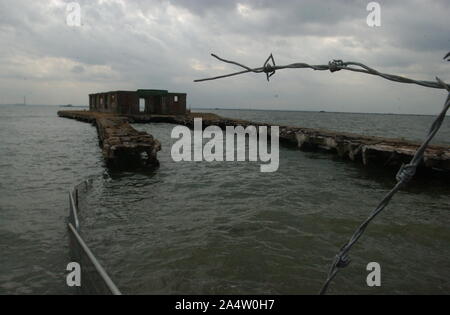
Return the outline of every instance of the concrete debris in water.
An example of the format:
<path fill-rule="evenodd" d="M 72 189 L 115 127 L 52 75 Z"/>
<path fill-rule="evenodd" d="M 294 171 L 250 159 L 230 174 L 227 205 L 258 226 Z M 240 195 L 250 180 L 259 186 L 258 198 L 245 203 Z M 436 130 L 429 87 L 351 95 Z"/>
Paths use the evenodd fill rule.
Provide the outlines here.
<path fill-rule="evenodd" d="M 280 126 L 279 130 L 280 144 L 297 147 L 302 150 L 318 150 L 327 151 L 349 160 L 372 166 L 385 168 L 390 167 L 397 168 L 404 163 L 408 163 L 420 144 L 415 142 L 402 139 L 395 139 L 360 135 L 351 133 L 337 132 L 319 129 L 285 126 Z M 214 114 L 204 113 L 193 113 L 184 115 L 127 115 L 121 119 L 137 123 L 162 122 L 194 127 L 194 118 L 200 116 L 203 120 L 203 128 L 213 125 L 218 126 L 224 129 L 229 126 L 268 126 L 270 131 L 270 124 L 253 122 L 244 120 L 224 118 Z M 420 166 L 421 170 L 427 172 L 437 171 L 448 175 L 450 171 L 450 147 L 445 145 L 429 145 L 425 152 L 423 161 Z M 59 111 L 59 115 L 65 117 L 91 122 L 96 120 L 99 113 L 86 111 Z M 104 117 L 119 117 L 112 114 L 100 113 Z"/>
<path fill-rule="evenodd" d="M 138 165 L 141 161 L 146 165 L 158 165 L 157 152 L 161 150 L 161 143 L 145 132 L 140 132 L 131 127 L 126 118 L 122 117 L 109 117 L 107 118 L 98 118 L 96 124 L 102 148 L 102 152 L 105 159 L 109 162 L 116 164 L 134 163 Z"/>
<path fill-rule="evenodd" d="M 96 125 L 103 156 L 109 165 L 120 167 L 141 166 L 156 166 L 160 164 L 157 158 L 157 152 L 161 150 L 161 143 L 151 135 L 145 132 L 140 132 L 134 129 L 129 123 L 127 118 L 119 116 L 100 113 L 81 111 L 59 111 L 58 114 L 60 117 L 64 117 L 93 123 Z"/>

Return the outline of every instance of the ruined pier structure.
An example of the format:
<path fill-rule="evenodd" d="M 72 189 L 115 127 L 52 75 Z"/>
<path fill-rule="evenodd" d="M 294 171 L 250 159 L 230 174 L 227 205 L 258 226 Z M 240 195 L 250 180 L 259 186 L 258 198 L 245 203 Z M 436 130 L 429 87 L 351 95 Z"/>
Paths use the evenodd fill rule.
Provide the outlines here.
<path fill-rule="evenodd" d="M 122 115 L 150 115 L 154 114 L 171 115 L 184 115 L 186 112 L 186 93 L 173 93 L 166 90 L 144 89 L 140 89 L 136 91 L 115 91 L 98 93 L 89 95 L 89 105 L 90 111 L 97 112 L 101 112 L 114 113 Z"/>
<path fill-rule="evenodd" d="M 336 154 L 342 158 L 361 163 L 366 166 L 370 165 L 386 167 L 393 167 L 397 168 L 403 164 L 408 164 L 414 155 L 420 144 L 415 142 L 402 139 L 395 139 L 360 135 L 351 133 L 337 132 L 319 129 L 297 127 L 291 126 L 279 126 L 280 134 L 280 143 L 293 147 L 294 146 L 303 150 L 318 150 L 325 151 Z M 429 145 L 425 153 L 423 161 L 421 165 L 422 169 L 450 172 L 450 147 L 443 145 Z M 267 126 L 270 131 L 271 124 L 263 123 L 257 123 L 249 121 L 216 117 L 207 114 L 203 120 L 203 129 L 213 124 L 224 129 L 228 126 L 241 126 L 245 128 L 248 126 Z M 174 117 L 173 123 L 185 125 L 193 129 L 193 120 L 195 115 L 181 117 Z M 154 120 L 161 120 L 159 117 Z"/>
<path fill-rule="evenodd" d="M 89 112 L 64 111 L 58 112 L 59 116 L 81 120 L 90 122 L 96 125 L 102 150 L 103 155 L 108 163 L 118 166 L 145 165 L 158 165 L 157 153 L 161 148 L 161 144 L 150 135 L 144 132 L 139 132 L 130 126 L 128 122 L 130 116 L 167 115 L 186 115 L 186 93 L 173 93 L 166 90 L 146 89 L 139 89 L 135 91 L 114 91 L 97 93 L 89 95 Z"/>
<path fill-rule="evenodd" d="M 97 128 L 99 140 L 103 156 L 108 165 L 119 167 L 126 166 L 157 166 L 159 163 L 157 159 L 157 152 L 161 150 L 161 145 L 159 141 L 145 132 L 139 132 L 130 125 L 128 118 L 114 114 L 85 111 L 59 111 L 58 114 L 61 117 L 69 118 L 94 124 Z"/>
<path fill-rule="evenodd" d="M 420 144 L 402 139 L 393 139 L 378 137 L 364 136 L 356 134 L 330 131 L 318 129 L 286 126 L 280 126 L 280 143 L 304 150 L 321 150 L 334 153 L 343 158 L 362 163 L 364 165 L 375 165 L 383 167 L 396 167 L 409 162 Z M 214 125 L 224 128 L 228 126 L 266 126 L 270 128 L 270 124 L 252 122 L 243 120 L 223 118 L 213 114 L 201 113 L 188 113 L 184 115 L 127 115 L 122 118 L 129 122 L 140 123 L 162 122 L 183 125 L 193 128 L 195 116 L 203 118 L 203 128 Z M 443 145 L 430 145 L 427 149 L 420 169 L 425 171 L 435 170 L 442 174 L 450 174 L 450 147 Z M 86 121 L 94 121 L 99 114 L 91 111 L 59 111 L 59 116 Z M 127 126 L 132 127 L 124 123 L 120 126 Z M 110 119 L 116 116 L 111 114 Z M 102 120 L 98 120 L 102 126 Z"/>

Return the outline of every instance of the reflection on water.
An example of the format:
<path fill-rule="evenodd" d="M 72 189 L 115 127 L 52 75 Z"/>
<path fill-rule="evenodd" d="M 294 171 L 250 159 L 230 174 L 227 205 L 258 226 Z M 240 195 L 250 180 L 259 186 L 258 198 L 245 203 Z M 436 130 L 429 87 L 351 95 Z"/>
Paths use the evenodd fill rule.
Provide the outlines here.
<path fill-rule="evenodd" d="M 328 154 L 298 151 L 281 147 L 279 171 L 274 173 L 259 173 L 259 163 L 237 163 L 173 162 L 170 156 L 172 124 L 135 125 L 140 129 L 150 132 L 161 141 L 160 168 L 144 172 L 123 172 L 106 170 L 102 160 L 95 128 L 87 124 L 56 117 L 56 107 L 0 107 L 0 235 L 1 239 L 0 293 L 66 293 L 64 274 L 68 256 L 65 221 L 68 211 L 67 191 L 75 184 L 87 177 L 93 178 L 94 185 L 86 200 L 90 208 L 81 212 L 83 232 L 93 251 L 124 293 L 222 293 L 317 293 L 325 279 L 332 257 L 395 181 L 392 171 L 378 171 L 334 158 Z M 351 252 L 352 264 L 339 274 L 330 291 L 341 293 L 448 293 L 450 289 L 450 247 L 450 188 L 448 184 L 430 185 L 430 181 L 416 181 L 407 189 L 399 193 Z M 427 131 L 427 116 L 389 116 L 389 125 L 394 120 L 400 135 L 421 138 L 414 130 L 423 125 Z M 290 116 L 291 121 L 301 117 L 296 125 L 321 124 L 320 117 L 307 119 L 303 115 L 266 112 L 247 112 L 260 117 L 247 117 L 241 112 L 226 111 L 223 116 L 248 118 L 261 121 Z M 380 262 L 382 269 L 382 288 L 365 287 L 366 265 L 372 261 Z M 338 115 L 334 127 L 330 125 L 331 117 L 323 118 L 323 128 L 338 129 L 347 124 L 347 131 L 362 131 L 359 123 L 351 123 L 351 114 L 346 118 Z M 367 115 L 367 126 L 381 124 L 384 119 Z M 400 121 L 415 119 L 414 129 Z M 448 135 L 448 121 L 443 133 Z M 386 126 L 379 126 L 379 130 L 387 130 Z"/>

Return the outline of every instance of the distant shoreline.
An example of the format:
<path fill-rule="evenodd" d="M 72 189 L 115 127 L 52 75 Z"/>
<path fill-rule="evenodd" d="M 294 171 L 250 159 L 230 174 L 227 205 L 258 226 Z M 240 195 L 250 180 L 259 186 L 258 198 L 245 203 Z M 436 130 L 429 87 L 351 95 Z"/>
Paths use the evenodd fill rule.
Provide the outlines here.
<path fill-rule="evenodd" d="M 338 114 L 351 114 L 364 115 L 368 114 L 373 115 L 390 115 L 413 116 L 436 116 L 435 114 L 431 114 L 397 113 L 388 113 L 366 112 L 358 112 L 336 111 L 314 110 L 304 110 L 282 109 L 259 109 L 237 108 L 202 108 L 192 107 L 191 110 L 202 111 L 208 110 L 212 110 L 217 111 L 217 110 L 228 111 L 260 111 L 283 112 L 297 112 L 316 113 L 320 113 L 327 114 L 325 113 Z M 56 105 L 34 104 L 29 104 L 25 105 L 21 104 L 0 104 L 0 106 L 15 106 L 19 107 L 32 106 L 47 106 L 62 107 L 66 107 L 66 105 Z M 73 105 L 69 108 L 89 108 L 89 105 Z M 446 115 L 450 117 L 450 113 Z"/>
<path fill-rule="evenodd" d="M 191 110 L 217 110 L 248 111 L 262 111 L 285 112 L 298 112 L 317 113 L 321 113 L 344 114 L 358 114 L 363 115 L 367 114 L 374 115 L 391 115 L 414 116 L 437 116 L 432 114 L 414 114 L 392 113 L 387 113 L 365 112 L 354 112 L 340 111 L 342 112 L 335 111 L 313 110 L 303 110 L 281 109 L 250 109 L 228 108 L 191 108 Z"/>

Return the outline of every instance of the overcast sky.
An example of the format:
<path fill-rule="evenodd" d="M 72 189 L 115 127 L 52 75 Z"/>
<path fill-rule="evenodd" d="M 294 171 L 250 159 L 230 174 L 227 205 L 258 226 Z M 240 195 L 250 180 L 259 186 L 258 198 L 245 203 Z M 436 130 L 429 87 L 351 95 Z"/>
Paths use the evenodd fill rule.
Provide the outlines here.
<path fill-rule="evenodd" d="M 366 22 L 368 1 L 360 1 L 228 0 L 148 0 L 144 1 L 116 0 L 78 1 L 81 7 L 81 27 L 70 27 L 66 22 L 68 1 L 57 0 L 45 1 L 0 0 L 0 103 L 20 103 L 26 94 L 29 104 L 87 104 L 89 93 L 122 89 L 155 88 L 188 93 L 188 107 L 313 110 L 433 114 L 441 109 L 446 95 L 444 91 L 409 85 L 389 82 L 380 78 L 355 73 L 303 70 L 285 70 L 277 72 L 269 84 L 262 74 L 248 74 L 236 77 L 202 83 L 192 83 L 195 79 L 232 72 L 238 68 L 218 62 L 210 56 L 210 52 L 254 67 L 261 66 L 271 52 L 279 65 L 299 62 L 326 64 L 333 59 L 362 62 L 383 72 L 404 75 L 423 80 L 433 80 L 436 75 L 450 82 L 450 63 L 441 59 L 450 49 L 450 1 L 379 1 L 381 8 L 381 27 L 369 27 Z"/>

